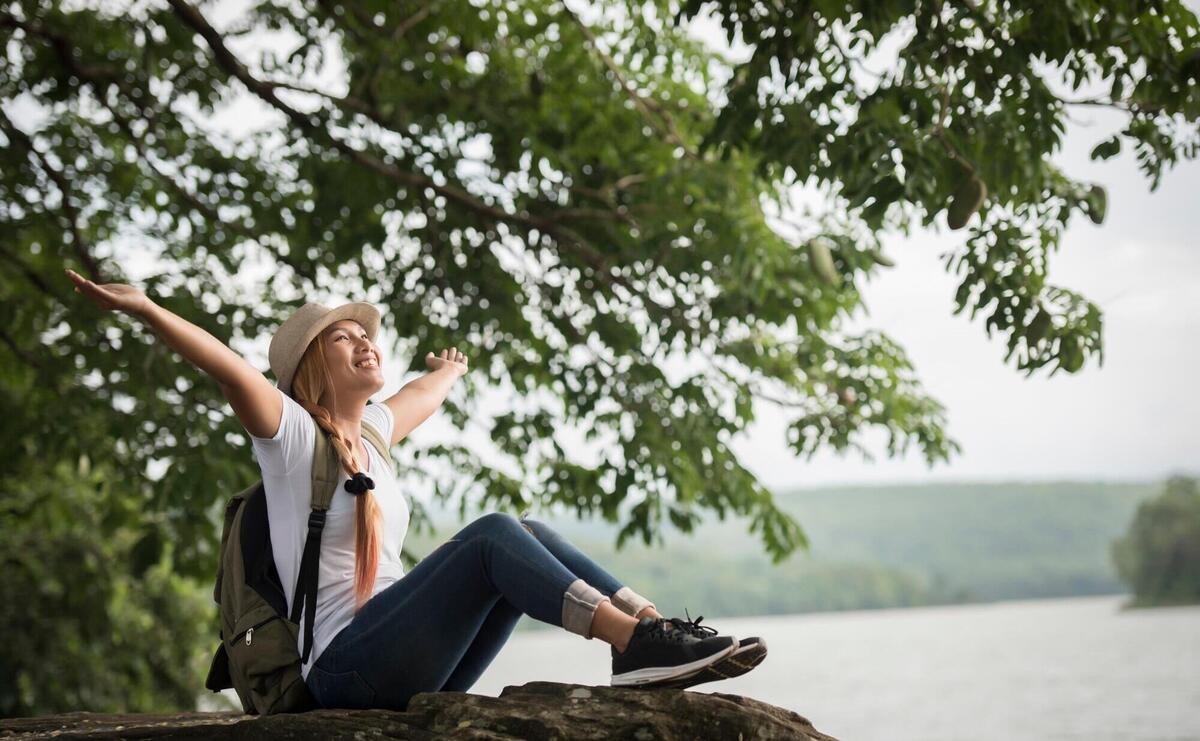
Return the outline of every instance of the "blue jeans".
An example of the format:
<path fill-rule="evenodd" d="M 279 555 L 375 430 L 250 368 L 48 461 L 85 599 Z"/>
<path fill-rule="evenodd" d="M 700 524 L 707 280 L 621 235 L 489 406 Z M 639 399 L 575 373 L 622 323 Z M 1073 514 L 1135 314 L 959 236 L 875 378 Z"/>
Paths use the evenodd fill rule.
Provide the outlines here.
<path fill-rule="evenodd" d="M 345 628 L 337 634 L 310 669 L 306 684 L 321 707 L 404 709 L 415 693 L 469 690 L 500 651 L 522 614 L 590 637 L 590 619 L 601 602 L 607 600 L 630 614 L 649 604 L 541 522 L 493 512 L 476 519 L 418 563 L 408 574 L 368 600 Z"/>

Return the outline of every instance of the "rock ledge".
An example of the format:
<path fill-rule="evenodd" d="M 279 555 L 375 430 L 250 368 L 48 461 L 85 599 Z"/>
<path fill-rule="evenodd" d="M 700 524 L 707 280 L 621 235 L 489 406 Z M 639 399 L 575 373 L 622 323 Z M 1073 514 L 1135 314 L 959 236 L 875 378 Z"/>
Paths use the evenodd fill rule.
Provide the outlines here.
<path fill-rule="evenodd" d="M 198 738 L 291 739 L 443 739 L 631 739 L 642 741 L 661 739 L 787 739 L 837 741 L 813 728 L 809 721 L 795 712 L 737 695 L 662 689 L 646 690 L 532 681 L 524 685 L 506 687 L 498 698 L 464 693 L 428 693 L 415 696 L 406 711 L 325 709 L 304 713 L 262 717 L 231 713 L 203 713 L 114 715 L 80 712 L 61 715 L 0 720 L 0 738 L 120 739 Z"/>

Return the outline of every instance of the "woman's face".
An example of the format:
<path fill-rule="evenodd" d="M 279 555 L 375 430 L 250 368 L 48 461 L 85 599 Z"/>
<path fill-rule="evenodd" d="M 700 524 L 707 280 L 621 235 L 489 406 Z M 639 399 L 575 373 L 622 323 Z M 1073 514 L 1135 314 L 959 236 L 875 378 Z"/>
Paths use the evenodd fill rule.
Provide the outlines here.
<path fill-rule="evenodd" d="M 377 347 L 368 337 L 362 326 L 353 320 L 342 320 L 333 324 L 322 333 L 321 340 L 324 344 L 324 354 L 333 383 L 339 393 L 361 394 L 368 397 L 383 387 L 384 381 L 381 366 L 381 355 Z"/>

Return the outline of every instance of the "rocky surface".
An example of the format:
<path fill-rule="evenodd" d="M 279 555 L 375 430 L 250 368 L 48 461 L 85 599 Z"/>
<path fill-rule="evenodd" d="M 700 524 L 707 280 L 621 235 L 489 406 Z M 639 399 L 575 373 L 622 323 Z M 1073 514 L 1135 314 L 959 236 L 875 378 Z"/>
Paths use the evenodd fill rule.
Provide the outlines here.
<path fill-rule="evenodd" d="M 270 739 L 444 739 L 630 739 L 648 741 L 655 739 L 785 739 L 837 741 L 813 728 L 807 719 L 789 710 L 735 695 L 660 689 L 648 690 L 538 682 L 504 688 L 499 698 L 463 693 L 431 693 L 415 696 L 407 711 L 323 709 L 306 713 L 260 717 L 231 713 L 188 713 L 164 715 L 114 715 L 82 713 L 0 720 L 0 738 L 121 739 L 199 738 Z"/>

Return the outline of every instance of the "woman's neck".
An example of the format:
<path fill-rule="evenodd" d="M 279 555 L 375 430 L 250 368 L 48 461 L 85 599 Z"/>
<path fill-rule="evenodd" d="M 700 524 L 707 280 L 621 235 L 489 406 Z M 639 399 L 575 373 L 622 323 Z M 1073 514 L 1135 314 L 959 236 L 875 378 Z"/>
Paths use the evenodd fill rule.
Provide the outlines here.
<path fill-rule="evenodd" d="M 362 439 L 362 424 L 363 412 L 368 400 L 347 398 L 344 394 L 338 397 L 339 405 L 334 403 L 327 397 L 323 396 L 319 403 L 329 411 L 333 423 L 341 432 L 344 437 L 348 440 L 364 471 L 368 468 L 369 463 L 367 459 L 362 458 L 365 454 Z"/>

